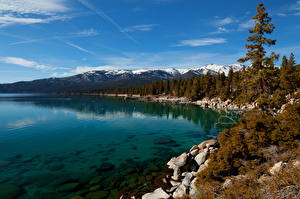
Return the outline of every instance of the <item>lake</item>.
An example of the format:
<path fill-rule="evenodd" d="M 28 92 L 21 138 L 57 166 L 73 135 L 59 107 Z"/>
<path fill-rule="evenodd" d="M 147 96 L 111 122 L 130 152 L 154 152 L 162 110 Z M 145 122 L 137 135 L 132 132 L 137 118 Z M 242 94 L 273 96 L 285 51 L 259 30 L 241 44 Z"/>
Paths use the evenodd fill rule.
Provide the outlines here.
<path fill-rule="evenodd" d="M 81 195 L 88 199 L 107 198 L 119 198 L 121 194 L 141 194 L 158 186 L 160 177 L 168 172 L 164 166 L 171 157 L 178 155 L 204 140 L 216 138 L 219 132 L 229 126 L 215 126 L 220 116 L 228 113 L 184 105 L 167 105 L 156 103 L 148 103 L 118 98 L 87 96 L 13 94 L 0 94 L 0 198 L 40 199 L 56 198 L 69 199 L 77 195 Z"/>

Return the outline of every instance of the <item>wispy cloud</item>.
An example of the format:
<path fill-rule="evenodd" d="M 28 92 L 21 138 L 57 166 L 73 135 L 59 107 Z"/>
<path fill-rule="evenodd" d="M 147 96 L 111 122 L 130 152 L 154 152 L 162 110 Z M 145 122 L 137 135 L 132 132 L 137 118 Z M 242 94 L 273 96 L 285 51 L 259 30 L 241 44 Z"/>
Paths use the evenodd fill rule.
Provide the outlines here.
<path fill-rule="evenodd" d="M 211 45 L 218 44 L 226 43 L 227 41 L 226 39 L 222 38 L 202 38 L 200 39 L 184 40 L 177 42 L 179 43 L 174 46 L 177 47 L 188 46 L 192 47 L 207 46 Z"/>
<path fill-rule="evenodd" d="M 96 29 L 91 28 L 90 29 L 84 30 L 74 33 L 73 32 L 74 35 L 85 36 L 94 36 L 99 35 L 98 31 L 94 30 Z"/>
<path fill-rule="evenodd" d="M 60 21 L 68 19 L 73 17 L 67 16 L 61 16 L 61 13 L 66 12 L 70 10 L 66 5 L 67 0 L 0 0 L 0 27 L 3 27 L 11 25 L 21 25 L 34 24 L 49 23 L 55 21 Z"/>
<path fill-rule="evenodd" d="M 238 22 L 238 20 L 233 17 L 225 17 L 227 18 L 219 19 L 213 23 L 217 26 L 222 26 L 227 25 Z"/>
<path fill-rule="evenodd" d="M 94 55 L 94 52 L 88 50 L 82 47 L 80 47 L 80 46 L 70 42 L 65 42 L 68 46 L 72 47 L 86 53 Z"/>
<path fill-rule="evenodd" d="M 22 41 L 15 42 L 11 43 L 8 44 L 11 45 L 18 45 L 34 43 L 41 42 L 49 40 L 58 40 L 69 39 L 76 38 L 87 37 L 96 36 L 97 34 L 87 30 L 87 31 L 78 32 L 74 33 L 71 33 L 63 34 L 55 36 L 42 38 L 30 39 L 25 39 Z"/>
<path fill-rule="evenodd" d="M 0 12 L 11 12 L 25 14 L 40 14 L 51 15 L 60 12 L 65 12 L 69 10 L 69 9 L 66 5 L 66 0 L 1 0 L 0 5 Z"/>
<path fill-rule="evenodd" d="M 277 13 L 277 16 L 283 17 L 290 16 L 300 16 L 300 0 L 297 0 L 297 1 L 293 3 L 281 8 L 280 12 Z"/>
<path fill-rule="evenodd" d="M 113 19 L 109 16 L 103 11 L 100 9 L 96 7 L 87 0 L 78 0 L 79 2 L 87 8 L 96 13 L 96 14 L 110 23 L 120 32 L 126 36 L 127 38 L 136 43 L 138 43 L 134 38 L 127 33 L 123 31 L 123 28 Z"/>
<path fill-rule="evenodd" d="M 255 22 L 253 22 L 255 21 L 251 19 L 247 21 L 239 24 L 238 29 L 239 30 L 241 31 L 242 30 L 248 29 L 254 27 Z"/>
<path fill-rule="evenodd" d="M 222 34 L 231 32 L 231 30 L 224 27 L 218 27 L 216 31 L 208 33 L 211 34 Z"/>
<path fill-rule="evenodd" d="M 70 68 L 60 67 L 55 67 L 47 65 L 40 64 L 34 61 L 33 61 L 18 57 L 0 57 L 0 61 L 4 63 L 16 65 L 23 67 L 36 69 L 37 70 L 56 70 L 61 69 L 65 70 Z"/>
<path fill-rule="evenodd" d="M 30 24 L 34 24 L 49 23 L 55 21 L 62 21 L 70 18 L 71 17 L 63 16 L 54 16 L 43 18 L 39 18 L 21 17 L 16 17 L 12 15 L 7 14 L 7 15 L 0 16 L 0 27 L 5 27 L 5 26 L 21 24 L 23 25 Z"/>
<path fill-rule="evenodd" d="M 142 25 L 130 26 L 123 29 L 123 32 L 127 32 L 142 31 L 149 31 L 154 30 L 152 29 L 156 26 L 158 26 L 158 24 L 144 24 L 146 25 Z"/>

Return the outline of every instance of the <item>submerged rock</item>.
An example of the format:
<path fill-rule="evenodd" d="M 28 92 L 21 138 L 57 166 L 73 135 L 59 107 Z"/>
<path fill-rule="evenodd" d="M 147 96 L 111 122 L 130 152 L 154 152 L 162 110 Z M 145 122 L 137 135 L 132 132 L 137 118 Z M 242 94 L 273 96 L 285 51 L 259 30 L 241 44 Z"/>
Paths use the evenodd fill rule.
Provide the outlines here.
<path fill-rule="evenodd" d="M 107 198 L 109 194 L 109 192 L 107 191 L 99 191 L 95 192 L 92 192 L 86 195 L 87 198 L 90 199 L 107 199 Z"/>
<path fill-rule="evenodd" d="M 49 164 L 48 169 L 51 171 L 56 171 L 60 170 L 64 168 L 64 165 L 59 163 L 55 163 L 50 165 Z"/>
<path fill-rule="evenodd" d="M 142 199 L 168 199 L 170 196 L 161 188 L 159 188 L 154 191 L 155 192 L 144 194 L 142 197 Z"/>
<path fill-rule="evenodd" d="M 114 169 L 115 167 L 113 164 L 109 163 L 104 163 L 100 165 L 101 166 L 97 168 L 97 171 L 109 171 Z"/>
<path fill-rule="evenodd" d="M 174 144 L 177 142 L 171 139 L 172 138 L 165 137 L 161 137 L 159 138 L 158 138 L 154 140 L 154 144 L 160 144 L 158 145 L 167 144 Z"/>
<path fill-rule="evenodd" d="M 0 198 L 3 199 L 16 199 L 18 196 L 22 194 L 22 190 L 19 186 L 12 184 L 0 184 Z"/>
<path fill-rule="evenodd" d="M 58 189 L 59 192 L 71 192 L 75 190 L 79 187 L 80 183 L 69 183 L 61 185 Z"/>

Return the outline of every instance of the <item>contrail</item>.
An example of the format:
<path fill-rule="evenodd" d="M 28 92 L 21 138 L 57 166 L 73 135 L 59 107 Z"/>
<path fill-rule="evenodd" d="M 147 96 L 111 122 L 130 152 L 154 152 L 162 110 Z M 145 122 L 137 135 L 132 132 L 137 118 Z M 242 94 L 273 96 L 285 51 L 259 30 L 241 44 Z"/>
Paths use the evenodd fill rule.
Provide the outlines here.
<path fill-rule="evenodd" d="M 80 3 L 97 14 L 97 15 L 111 23 L 119 32 L 123 34 L 129 39 L 136 43 L 138 43 L 138 41 L 134 39 L 134 38 L 124 31 L 122 27 L 115 21 L 109 16 L 106 13 L 92 5 L 92 4 L 87 1 L 89 0 L 78 0 Z"/>
<path fill-rule="evenodd" d="M 89 54 L 96 55 L 94 53 L 90 51 L 75 44 L 70 42 L 65 42 L 65 44 L 66 44 L 81 51 L 85 52 Z"/>

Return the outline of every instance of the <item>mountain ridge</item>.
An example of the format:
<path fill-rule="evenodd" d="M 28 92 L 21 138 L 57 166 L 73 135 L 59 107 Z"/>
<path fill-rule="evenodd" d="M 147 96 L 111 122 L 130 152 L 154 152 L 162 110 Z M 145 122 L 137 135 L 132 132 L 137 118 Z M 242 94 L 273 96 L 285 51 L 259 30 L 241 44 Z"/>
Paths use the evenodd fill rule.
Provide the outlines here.
<path fill-rule="evenodd" d="M 183 69 L 170 68 L 164 69 L 150 69 L 128 70 L 94 70 L 71 76 L 59 78 L 52 77 L 52 78 L 41 79 L 30 81 L 23 81 L 6 84 L 0 84 L 0 92 L 6 93 L 13 92 L 56 92 L 74 90 L 87 90 L 123 87 L 142 86 L 155 81 L 162 80 L 180 79 L 181 78 L 187 79 L 206 74 L 206 73 L 210 72 L 215 75 L 222 72 L 227 76 L 231 67 L 235 71 L 239 71 L 245 66 L 238 64 L 224 65 L 208 64 L 200 67 Z"/>

